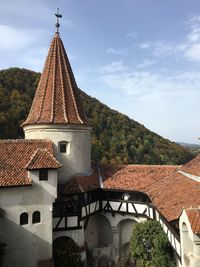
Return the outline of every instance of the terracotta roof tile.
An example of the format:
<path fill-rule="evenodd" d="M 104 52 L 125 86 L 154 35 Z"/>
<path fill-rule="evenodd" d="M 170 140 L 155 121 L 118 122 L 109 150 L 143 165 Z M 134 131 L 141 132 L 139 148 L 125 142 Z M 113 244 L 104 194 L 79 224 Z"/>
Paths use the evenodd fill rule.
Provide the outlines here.
<path fill-rule="evenodd" d="M 200 205 L 200 186 L 199 182 L 192 180 L 177 172 L 161 180 L 145 189 L 145 190 L 150 197 L 153 203 L 168 220 L 171 221 L 177 219 L 180 215 L 183 208 L 188 208 L 192 206 L 196 206 Z"/>
<path fill-rule="evenodd" d="M 141 191 L 145 188 L 159 180 L 162 179 L 167 176 L 176 171 L 180 166 L 157 165 L 123 165 L 121 166 L 113 166 L 105 167 L 101 168 L 101 172 L 105 180 L 104 181 L 104 188 L 108 188 L 124 190 L 132 190 Z"/>
<path fill-rule="evenodd" d="M 169 222 L 178 218 L 183 208 L 187 208 L 193 206 L 200 206 L 200 185 L 198 182 L 188 178 L 177 172 L 182 166 L 158 166 L 153 165 L 149 166 L 145 165 L 130 165 L 128 166 L 124 166 L 110 167 L 104 168 L 103 172 L 104 180 L 104 188 L 112 190 L 113 189 L 133 191 L 140 191 L 145 193 L 148 195 L 152 202 L 165 217 Z"/>
<path fill-rule="evenodd" d="M 188 208 L 190 209 L 186 209 L 186 213 L 188 217 L 190 224 L 191 227 L 194 234 L 200 234 L 200 208 Z"/>
<path fill-rule="evenodd" d="M 200 155 L 197 156 L 192 160 L 185 164 L 181 169 L 181 171 L 183 171 L 190 174 L 195 175 L 200 177 Z"/>
<path fill-rule="evenodd" d="M 27 140 L 19 139 L 17 140 L 0 140 L 0 187 L 12 186 L 16 186 L 31 185 L 31 181 L 28 177 L 28 173 L 26 169 L 25 169 L 30 160 L 35 153 L 39 149 L 43 149 L 48 150 L 49 153 L 53 155 L 53 143 L 48 140 Z M 41 158 L 41 161 L 43 161 L 47 158 Z M 44 165 L 42 162 L 40 164 Z"/>
<path fill-rule="evenodd" d="M 34 169 L 40 169 L 44 168 L 49 169 L 56 169 L 61 167 L 61 165 L 53 156 L 53 155 L 48 152 L 47 149 L 40 148 L 35 151 L 35 152 L 32 156 L 30 160 L 25 168 L 29 170 Z"/>
<path fill-rule="evenodd" d="M 74 177 L 68 181 L 62 190 L 62 193 L 69 194 L 71 193 L 86 192 L 100 187 L 99 180 L 99 176 L 97 168 L 94 167 L 90 176 L 84 176 L 78 175 Z"/>
<path fill-rule="evenodd" d="M 47 123 L 64 124 L 68 123 L 71 124 L 86 124 L 88 123 L 83 110 L 76 82 L 66 53 L 61 39 L 58 33 L 56 33 L 51 43 L 49 51 L 44 68 L 43 72 L 40 79 L 35 95 L 30 112 L 26 120 L 22 125 L 35 124 L 49 124 Z"/>

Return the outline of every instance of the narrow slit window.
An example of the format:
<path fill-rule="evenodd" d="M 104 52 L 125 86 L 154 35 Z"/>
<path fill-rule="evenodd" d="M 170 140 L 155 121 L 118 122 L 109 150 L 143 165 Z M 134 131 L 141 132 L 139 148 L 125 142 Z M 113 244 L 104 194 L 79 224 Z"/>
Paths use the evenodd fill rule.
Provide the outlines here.
<path fill-rule="evenodd" d="M 33 224 L 40 223 L 41 219 L 41 216 L 39 211 L 35 211 L 32 216 L 32 222 Z"/>
<path fill-rule="evenodd" d="M 39 179 L 40 181 L 44 181 L 48 180 L 48 169 L 40 169 L 39 172 Z"/>
<path fill-rule="evenodd" d="M 28 213 L 25 212 L 21 214 L 20 217 L 20 225 L 27 225 L 28 223 Z"/>

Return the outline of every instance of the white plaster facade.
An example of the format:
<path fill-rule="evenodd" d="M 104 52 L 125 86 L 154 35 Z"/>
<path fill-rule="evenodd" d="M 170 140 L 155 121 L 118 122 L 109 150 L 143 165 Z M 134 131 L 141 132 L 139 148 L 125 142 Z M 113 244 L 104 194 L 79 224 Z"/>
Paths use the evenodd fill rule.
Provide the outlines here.
<path fill-rule="evenodd" d="M 1 189 L 0 200 L 0 226 L 1 224 L 0 231 L 1 242 L 5 242 L 7 245 L 3 263 L 3 267 L 9 267 L 13 266 L 18 267 L 36 267 L 38 261 L 50 259 L 52 256 L 52 205 L 57 195 L 57 170 L 49 170 L 48 175 L 48 181 L 39 181 L 39 171 L 35 170 L 29 172 L 30 177 L 32 180 L 32 185 L 20 187 L 6 188 Z M 32 216 L 34 211 L 39 211 L 41 216 L 40 222 L 33 224 L 32 221 Z M 24 225 L 20 225 L 20 215 L 25 212 L 28 213 L 28 224 Z"/>
<path fill-rule="evenodd" d="M 40 124 L 38 125 L 27 125 L 23 127 L 25 134 L 25 139 L 47 139 L 51 140 L 54 144 L 55 151 L 55 156 L 57 160 L 61 163 L 62 167 L 58 171 L 58 183 L 64 183 L 68 181 L 70 177 L 77 175 L 77 174 L 88 175 L 91 173 L 91 127 L 84 125 L 73 125 L 69 124 L 57 125 L 44 125 Z M 66 142 L 68 146 L 66 153 L 60 153 L 59 146 L 59 142 Z"/>
<path fill-rule="evenodd" d="M 200 265 L 200 236 L 193 233 L 188 217 L 184 209 L 180 217 L 179 224 L 180 231 L 181 249 L 181 256 L 182 266 L 185 267 L 199 267 Z"/>
<path fill-rule="evenodd" d="M 93 257 L 97 261 L 95 266 L 98 265 L 98 260 L 101 260 L 101 258 L 106 258 L 112 263 L 118 264 L 119 258 L 123 258 L 127 260 L 129 257 L 129 242 L 134 224 L 142 222 L 146 220 L 145 218 L 138 218 L 134 216 L 128 215 L 115 214 L 113 217 L 111 213 L 97 213 L 90 217 L 87 227 L 85 231 L 85 240 L 87 248 L 91 253 Z"/>

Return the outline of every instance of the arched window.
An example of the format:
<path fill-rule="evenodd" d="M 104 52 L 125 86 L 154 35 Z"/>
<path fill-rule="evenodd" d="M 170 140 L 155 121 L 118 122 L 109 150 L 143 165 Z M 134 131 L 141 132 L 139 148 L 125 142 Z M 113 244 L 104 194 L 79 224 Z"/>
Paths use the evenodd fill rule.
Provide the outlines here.
<path fill-rule="evenodd" d="M 28 213 L 25 212 L 21 214 L 20 217 L 20 225 L 24 225 L 28 224 Z"/>
<path fill-rule="evenodd" d="M 32 216 L 32 222 L 33 224 L 38 223 L 42 220 L 41 219 L 40 212 L 39 211 L 35 211 Z"/>

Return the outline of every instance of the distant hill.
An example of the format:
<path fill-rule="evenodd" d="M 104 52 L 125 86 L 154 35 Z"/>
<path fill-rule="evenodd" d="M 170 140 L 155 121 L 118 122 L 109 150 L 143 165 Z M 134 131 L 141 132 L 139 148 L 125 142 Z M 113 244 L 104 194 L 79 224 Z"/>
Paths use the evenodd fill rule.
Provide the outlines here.
<path fill-rule="evenodd" d="M 188 149 L 192 154 L 196 155 L 200 153 L 200 143 L 199 145 L 197 144 L 193 144 L 181 142 L 178 142 L 176 143 Z"/>
<path fill-rule="evenodd" d="M 93 127 L 92 136 L 92 159 L 99 162 L 104 163 L 137 164 L 181 164 L 190 160 L 193 156 L 187 149 L 160 136 L 149 130 L 139 123 L 120 113 L 111 109 L 96 99 L 91 97 L 80 90 L 83 103 L 84 109 L 90 122 Z M 40 74 L 29 70 L 16 68 L 9 69 L 0 71 L 0 139 L 6 139 L 23 137 L 23 132 L 20 125 L 26 117 L 29 111 L 36 87 L 39 80 Z"/>

